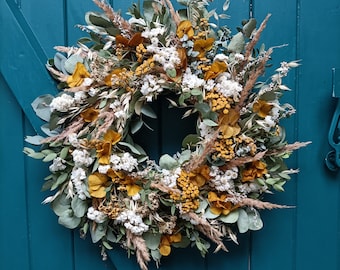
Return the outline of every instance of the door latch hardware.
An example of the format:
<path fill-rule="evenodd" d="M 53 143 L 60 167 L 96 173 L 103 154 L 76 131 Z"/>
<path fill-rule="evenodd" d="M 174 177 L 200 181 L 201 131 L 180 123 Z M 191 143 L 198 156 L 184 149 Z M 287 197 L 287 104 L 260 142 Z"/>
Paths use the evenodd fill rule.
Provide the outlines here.
<path fill-rule="evenodd" d="M 337 104 L 334 112 L 329 131 L 328 136 L 328 140 L 329 144 L 333 149 L 326 155 L 325 162 L 329 170 L 333 171 L 337 171 L 340 167 L 340 73 L 334 68 L 332 68 L 332 97 L 337 99 Z"/>

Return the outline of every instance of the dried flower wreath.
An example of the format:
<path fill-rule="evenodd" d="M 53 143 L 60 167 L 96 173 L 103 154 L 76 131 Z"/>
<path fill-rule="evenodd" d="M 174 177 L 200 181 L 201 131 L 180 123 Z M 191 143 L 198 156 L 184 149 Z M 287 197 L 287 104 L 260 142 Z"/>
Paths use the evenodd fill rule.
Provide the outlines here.
<path fill-rule="evenodd" d="M 261 229 L 263 224 L 258 210 L 286 207 L 263 201 L 263 194 L 276 190 L 283 191 L 284 184 L 296 170 L 288 170 L 284 162 L 292 151 L 308 143 L 287 144 L 284 130 L 279 124 L 280 120 L 294 113 L 292 105 L 279 103 L 282 93 L 289 89 L 281 82 L 290 69 L 298 66 L 298 61 L 284 62 L 266 82 L 257 81 L 265 70 L 273 49 L 254 49 L 269 18 L 269 14 L 257 30 L 255 18 L 246 21 L 234 36 L 227 26 L 218 28 L 208 19 L 224 17 L 208 10 L 206 0 L 179 1 L 184 7 L 176 12 L 169 0 L 160 1 L 152 0 L 144 1 L 142 10 L 136 3 L 129 9 L 130 19 L 126 20 L 101 0 L 94 0 L 104 13 L 87 12 L 86 17 L 87 25 L 79 28 L 89 33 L 88 37 L 80 39 L 77 47 L 56 47 L 57 53 L 46 66 L 62 90 L 58 96 L 45 95 L 37 98 L 32 105 L 38 116 L 48 123 L 42 127 L 48 137 L 35 136 L 27 137 L 29 143 L 42 146 L 39 152 L 27 147 L 23 150 L 27 155 L 51 163 L 49 167 L 51 173 L 45 180 L 44 189 L 54 191 L 53 195 L 46 198 L 44 203 L 50 203 L 61 224 L 71 229 L 80 228 L 82 236 L 90 232 L 93 242 L 101 242 L 102 254 L 116 242 L 135 255 L 142 270 L 152 258 L 158 264 L 162 256 L 168 256 L 174 247 L 196 246 L 203 256 L 207 252 L 211 241 L 217 245 L 216 249 L 227 250 L 223 240 L 230 239 L 237 243 L 237 233 Z M 150 159 L 148 155 L 132 138 L 144 124 L 144 117 L 158 117 L 149 105 L 162 95 L 168 97 L 170 107 L 188 108 L 183 117 L 197 115 L 197 134 L 189 134 L 184 140 L 182 150 L 174 156 L 162 155 L 158 163 Z M 230 1 L 226 1 L 223 8 L 227 9 Z"/>

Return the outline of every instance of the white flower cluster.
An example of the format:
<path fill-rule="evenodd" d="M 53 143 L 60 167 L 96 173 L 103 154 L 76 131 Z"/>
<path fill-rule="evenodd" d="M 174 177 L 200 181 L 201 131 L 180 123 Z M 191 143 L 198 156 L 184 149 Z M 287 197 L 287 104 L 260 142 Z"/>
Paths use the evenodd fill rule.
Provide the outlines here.
<path fill-rule="evenodd" d="M 201 137 L 207 140 L 213 139 L 212 138 L 214 135 L 214 129 L 210 126 L 206 125 L 203 121 L 199 121 L 201 122 L 199 123 L 198 128 L 200 132 L 199 132 Z"/>
<path fill-rule="evenodd" d="M 234 190 L 234 184 L 233 180 L 237 178 L 238 176 L 238 169 L 237 167 L 233 167 L 232 169 L 227 170 L 224 172 L 220 170 L 218 166 L 212 166 L 211 169 L 210 174 L 209 174 L 212 178 L 210 182 L 210 183 L 216 190 L 221 191 L 229 191 Z"/>
<path fill-rule="evenodd" d="M 119 170 L 123 170 L 128 172 L 132 172 L 138 165 L 138 163 L 137 159 L 133 157 L 130 153 L 126 152 L 121 156 L 119 156 L 115 154 L 111 155 L 110 160 L 110 161 L 112 165 L 112 169 L 117 171 Z"/>
<path fill-rule="evenodd" d="M 79 146 L 79 142 L 77 136 L 77 134 L 76 133 L 72 133 L 68 135 L 68 140 L 71 145 L 75 147 L 78 147 Z"/>
<path fill-rule="evenodd" d="M 119 100 L 115 100 L 111 105 L 110 103 L 110 108 L 114 111 L 114 115 L 118 118 L 122 118 L 125 117 L 126 113 L 124 111 L 122 104 Z"/>
<path fill-rule="evenodd" d="M 75 163 L 75 167 L 77 167 L 86 166 L 86 167 L 90 166 L 93 162 L 94 161 L 87 150 L 81 150 L 75 149 L 72 153 L 73 160 Z"/>
<path fill-rule="evenodd" d="M 95 209 L 92 206 L 88 208 L 87 214 L 87 218 L 89 218 L 91 220 L 95 221 L 97 223 L 102 223 L 106 221 L 107 217 L 105 214 Z"/>
<path fill-rule="evenodd" d="M 158 27 L 150 29 L 146 28 L 142 33 L 142 37 L 144 37 L 150 39 L 154 37 L 157 37 L 159 35 L 163 35 L 165 33 L 166 29 L 165 27 Z"/>
<path fill-rule="evenodd" d="M 182 87 L 183 91 L 200 88 L 201 86 L 205 84 L 205 80 L 198 78 L 194 73 L 193 75 L 190 68 L 187 68 L 186 71 L 183 76 L 182 83 Z"/>
<path fill-rule="evenodd" d="M 148 74 L 143 77 L 143 83 L 141 87 L 140 91 L 146 98 L 148 102 L 151 102 L 153 97 L 156 96 L 157 96 L 157 94 L 163 91 L 163 89 L 160 84 L 161 83 L 156 76 Z"/>
<path fill-rule="evenodd" d="M 175 187 L 177 182 L 177 179 L 181 173 L 181 168 L 179 167 L 174 170 L 171 171 L 166 169 L 162 169 L 162 176 L 161 180 L 160 180 L 162 184 L 171 188 Z"/>
<path fill-rule="evenodd" d="M 56 157 L 53 161 L 51 165 L 49 167 L 50 172 L 54 173 L 55 172 L 64 170 L 66 167 L 67 166 L 63 164 L 66 162 L 66 161 L 59 157 Z"/>
<path fill-rule="evenodd" d="M 146 47 L 147 52 L 154 54 L 153 55 L 153 60 L 158 63 L 162 65 L 165 71 L 169 69 L 175 69 L 175 67 L 181 63 L 176 47 L 158 47 L 158 42 L 159 44 L 158 38 L 155 38 L 151 39 L 152 44 Z"/>
<path fill-rule="evenodd" d="M 149 226 L 144 223 L 141 217 L 131 210 L 126 210 L 119 214 L 119 215 L 116 219 L 117 222 L 122 223 L 123 223 L 126 229 L 130 230 L 133 234 L 140 235 L 149 230 Z"/>
<path fill-rule="evenodd" d="M 71 96 L 67 94 L 62 94 L 61 96 L 55 97 L 49 105 L 52 112 L 54 111 L 67 112 L 73 105 L 74 107 L 74 98 Z"/>
<path fill-rule="evenodd" d="M 74 101 L 79 104 L 84 103 L 82 102 L 86 101 L 87 97 L 86 93 L 83 91 L 78 91 L 74 93 Z M 86 79 L 88 79 L 87 77 Z"/>
<path fill-rule="evenodd" d="M 239 95 L 243 88 L 242 87 L 239 83 L 230 79 L 228 73 L 223 74 L 218 80 L 218 83 L 214 86 L 216 87 L 216 91 L 220 93 L 226 97 L 233 97 L 234 101 L 238 101 Z"/>
<path fill-rule="evenodd" d="M 86 187 L 84 181 L 87 178 L 85 170 L 81 168 L 78 168 L 74 167 L 71 173 L 71 180 L 73 185 L 76 192 L 76 193 L 81 200 L 85 200 L 86 199 L 86 195 L 85 193 Z"/>

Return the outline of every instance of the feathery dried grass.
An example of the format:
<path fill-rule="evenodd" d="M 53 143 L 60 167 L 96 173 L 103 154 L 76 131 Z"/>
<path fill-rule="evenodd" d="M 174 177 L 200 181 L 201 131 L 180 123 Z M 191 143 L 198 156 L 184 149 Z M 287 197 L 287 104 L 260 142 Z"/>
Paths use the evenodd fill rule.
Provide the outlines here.
<path fill-rule="evenodd" d="M 128 229 L 126 235 L 127 239 L 127 243 L 128 247 L 132 246 L 135 249 L 137 261 L 139 265 L 142 270 L 148 270 L 147 265 L 147 264 L 150 260 L 150 255 L 144 239 L 140 236 L 133 234 Z"/>
<path fill-rule="evenodd" d="M 96 5 L 103 10 L 105 14 L 111 21 L 114 25 L 122 31 L 121 35 L 128 37 L 129 39 L 132 35 L 131 25 L 120 15 L 114 11 L 112 7 L 103 0 L 93 0 Z"/>

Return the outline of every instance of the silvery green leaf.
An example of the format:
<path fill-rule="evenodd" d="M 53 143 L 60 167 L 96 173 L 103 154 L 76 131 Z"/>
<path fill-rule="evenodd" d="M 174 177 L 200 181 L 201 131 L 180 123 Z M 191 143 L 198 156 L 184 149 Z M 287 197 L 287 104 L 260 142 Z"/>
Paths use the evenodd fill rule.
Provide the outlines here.
<path fill-rule="evenodd" d="M 142 153 L 140 151 L 139 152 L 137 148 L 130 144 L 125 142 L 119 142 L 118 144 L 126 147 L 130 149 L 134 154 L 141 155 Z"/>
<path fill-rule="evenodd" d="M 79 63 L 77 62 L 83 63 L 83 58 L 80 56 L 76 54 L 74 54 L 70 56 L 65 62 L 65 69 L 68 73 L 72 74 L 73 73 L 77 63 Z"/>
<path fill-rule="evenodd" d="M 195 88 L 190 91 L 191 95 L 198 96 L 203 94 L 201 90 L 197 88 Z"/>
<path fill-rule="evenodd" d="M 139 131 L 142 127 L 143 125 L 143 121 L 140 119 L 136 120 L 138 121 L 132 121 L 131 123 L 131 127 L 130 127 L 132 135 L 133 134 L 134 134 Z"/>
<path fill-rule="evenodd" d="M 161 238 L 161 234 L 151 233 L 152 232 L 147 232 L 143 234 L 143 237 L 145 241 L 147 247 L 152 250 L 158 249 L 160 242 Z"/>
<path fill-rule="evenodd" d="M 185 150 L 183 151 L 182 151 L 178 159 L 178 161 L 181 165 L 182 164 L 185 162 L 190 160 L 191 156 L 191 151 L 189 150 Z"/>
<path fill-rule="evenodd" d="M 60 217 L 59 215 L 58 223 L 66 227 L 67 228 L 71 229 L 75 229 L 80 223 L 81 219 L 73 215 L 73 211 L 71 209 L 67 209 Z"/>
<path fill-rule="evenodd" d="M 205 212 L 203 216 L 208 219 L 214 219 L 220 216 L 217 214 L 212 213 L 210 207 L 209 207 L 206 212 Z"/>
<path fill-rule="evenodd" d="M 165 154 L 161 156 L 159 162 L 159 166 L 163 169 L 171 170 L 177 167 L 178 167 L 179 164 L 178 163 L 174 158 L 167 154 Z"/>
<path fill-rule="evenodd" d="M 243 209 L 239 209 L 239 217 L 237 221 L 238 228 L 240 233 L 244 233 L 248 231 L 249 229 L 249 220 L 247 212 Z"/>
<path fill-rule="evenodd" d="M 245 42 L 244 36 L 242 32 L 240 32 L 233 36 L 233 37 L 228 45 L 227 49 L 232 52 L 239 53 L 241 53 L 242 52 L 244 48 Z"/>
<path fill-rule="evenodd" d="M 200 201 L 199 208 L 194 212 L 199 213 L 205 212 L 205 210 L 208 206 L 209 204 L 207 200 L 202 200 L 204 201 Z"/>
<path fill-rule="evenodd" d="M 51 206 L 56 215 L 59 216 L 63 215 L 63 213 L 67 211 L 71 206 L 71 202 L 70 198 L 67 198 L 65 194 L 61 194 L 61 195 L 55 198 L 51 204 Z"/>
<path fill-rule="evenodd" d="M 86 201 L 82 200 L 77 196 L 74 196 L 71 202 L 71 206 L 75 216 L 80 218 L 84 216 L 84 215 L 87 211 L 87 205 Z"/>
<path fill-rule="evenodd" d="M 39 145 L 43 144 L 41 142 L 41 140 L 45 139 L 45 138 L 39 135 L 34 135 L 36 136 L 26 136 L 25 141 L 33 145 Z"/>
<path fill-rule="evenodd" d="M 249 229 L 254 231 L 262 229 L 263 225 L 263 223 L 259 213 L 256 209 L 252 209 L 251 211 L 248 211 Z"/>
<path fill-rule="evenodd" d="M 36 98 L 31 104 L 32 107 L 37 116 L 43 120 L 47 122 L 50 120 L 51 111 L 49 105 L 52 101 L 55 98 L 51 95 L 47 94 L 48 95 L 42 95 Z"/>
<path fill-rule="evenodd" d="M 54 57 L 53 62 L 54 60 L 54 65 L 57 69 L 65 74 L 67 73 L 65 69 L 65 62 L 67 59 L 64 55 L 58 52 L 57 52 Z"/>
<path fill-rule="evenodd" d="M 168 69 L 167 68 L 166 73 L 170 78 L 175 78 L 177 73 L 176 70 L 177 69 Z"/>
<path fill-rule="evenodd" d="M 144 104 L 141 109 L 141 112 L 142 114 L 154 119 L 158 118 L 157 117 L 156 113 L 153 110 L 149 105 L 145 104 Z"/>
<path fill-rule="evenodd" d="M 230 4 L 230 0 L 226 0 L 223 5 L 223 11 L 225 11 L 229 9 Z"/>
<path fill-rule="evenodd" d="M 46 155 L 44 159 L 41 160 L 44 162 L 48 162 L 54 160 L 57 156 L 57 154 L 55 153 L 51 153 L 47 155 L 47 157 Z"/>
<path fill-rule="evenodd" d="M 219 218 L 222 222 L 230 224 L 237 222 L 237 221 L 239 217 L 239 212 L 240 211 L 236 210 L 231 212 L 227 215 L 221 215 Z"/>
<path fill-rule="evenodd" d="M 48 136 L 51 137 L 55 136 L 59 134 L 56 130 L 52 130 L 52 131 L 50 130 L 49 125 L 47 122 L 46 124 L 45 124 L 41 126 L 41 130 Z"/>
<path fill-rule="evenodd" d="M 106 234 L 106 228 L 101 224 L 97 224 L 96 226 L 92 226 L 92 228 L 90 229 L 92 241 L 94 243 L 96 243 L 102 239 Z"/>
<path fill-rule="evenodd" d="M 244 35 L 248 38 L 250 38 L 251 35 L 254 30 L 255 30 L 256 26 L 256 20 L 253 18 L 251 18 L 243 27 L 243 31 Z"/>
<path fill-rule="evenodd" d="M 158 261 L 160 260 L 162 256 L 159 251 L 158 249 L 154 250 L 151 250 L 151 255 L 154 261 Z"/>
<path fill-rule="evenodd" d="M 203 123 L 206 125 L 212 127 L 217 126 L 219 125 L 215 122 L 209 119 L 203 119 Z"/>

